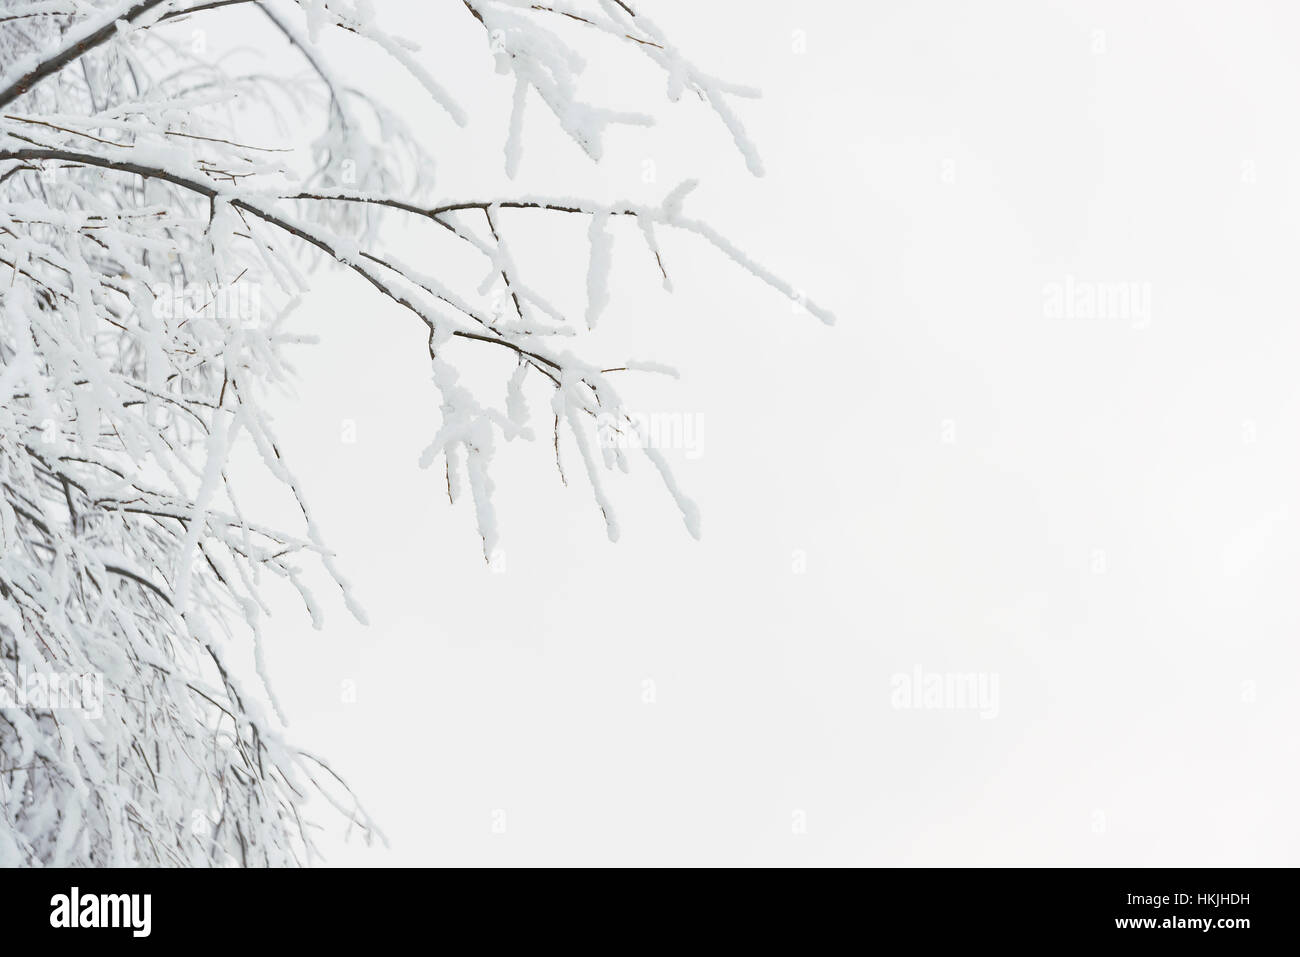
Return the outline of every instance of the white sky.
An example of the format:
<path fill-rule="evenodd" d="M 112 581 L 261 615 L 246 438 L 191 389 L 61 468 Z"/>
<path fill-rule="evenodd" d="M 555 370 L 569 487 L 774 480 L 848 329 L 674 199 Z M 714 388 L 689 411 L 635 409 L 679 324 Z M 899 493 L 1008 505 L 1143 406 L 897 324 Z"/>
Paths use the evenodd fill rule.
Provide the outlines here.
<path fill-rule="evenodd" d="M 611 308 L 588 355 L 663 359 L 683 370 L 681 383 L 629 378 L 625 391 L 648 411 L 698 417 L 702 455 L 667 452 L 704 514 L 704 541 L 694 543 L 644 465 L 609 485 L 625 534 L 611 546 L 581 476 L 560 487 L 547 441 L 503 451 L 496 474 L 506 570 L 485 567 L 467 505 L 448 506 L 440 474 L 415 464 L 439 423 L 420 328 L 353 281 L 328 276 L 298 320 L 323 341 L 299 354 L 300 394 L 279 413 L 283 444 L 372 622 L 358 627 L 330 594 L 322 633 L 286 598 L 266 630 L 272 674 L 296 739 L 331 758 L 389 834 L 391 849 L 334 848 L 332 864 L 1260 865 L 1296 861 L 1298 546 L 1298 332 L 1300 11 L 1291 3 L 954 2 L 642 2 L 684 49 L 717 74 L 763 87 L 764 99 L 738 106 L 768 165 L 765 179 L 750 179 L 723 129 L 698 105 L 660 106 L 663 85 L 618 47 L 592 55 L 591 95 L 658 114 L 658 129 L 615 134 L 595 168 L 533 108 L 518 192 L 656 199 L 687 175 L 703 180 L 689 207 L 839 315 L 829 330 L 689 237 L 660 236 L 678 292 L 665 296 L 634 230 L 619 237 Z M 500 185 L 508 92 L 459 3 L 375 3 L 386 24 L 406 23 L 426 62 L 475 117 L 462 133 L 364 56 L 344 62 L 414 123 L 427 112 L 441 195 L 478 198 Z M 997 676 L 998 713 L 893 708 L 891 678 L 917 670 Z M 587 250 L 581 229 L 526 225 L 538 279 L 581 291 Z M 1044 299 L 1065 287 L 1150 294 L 1121 316 L 1051 318 Z M 412 232 L 402 254 L 433 272 L 439 263 L 430 234 Z"/>

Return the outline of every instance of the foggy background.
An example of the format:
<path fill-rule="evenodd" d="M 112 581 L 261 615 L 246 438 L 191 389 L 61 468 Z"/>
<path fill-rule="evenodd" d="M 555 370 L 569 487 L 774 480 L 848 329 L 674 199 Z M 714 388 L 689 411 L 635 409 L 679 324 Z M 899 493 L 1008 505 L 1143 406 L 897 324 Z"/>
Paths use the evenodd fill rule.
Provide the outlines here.
<path fill-rule="evenodd" d="M 547 407 L 536 413 L 537 443 L 503 446 L 495 474 L 505 553 L 495 569 L 484 562 L 468 504 L 448 505 L 442 471 L 416 465 L 440 423 L 421 327 L 344 275 L 324 276 L 294 325 L 323 341 L 296 354 L 301 387 L 278 405 L 281 444 L 372 624 L 358 626 L 330 591 L 321 633 L 287 594 L 265 627 L 269 667 L 294 740 L 328 757 L 389 835 L 389 849 L 324 841 L 334 865 L 1277 865 L 1297 862 L 1297 681 L 1300 289 L 1300 9 L 1289 3 L 954 2 L 643 2 L 647 12 L 708 72 L 762 88 L 763 99 L 736 105 L 768 168 L 756 180 L 702 103 L 666 104 L 662 77 L 618 44 L 592 47 L 587 76 L 592 99 L 657 115 L 657 128 L 614 132 L 597 167 L 531 102 L 518 183 L 501 174 L 511 80 L 495 75 L 481 30 L 457 3 L 378 3 L 380 22 L 422 43 L 423 61 L 474 117 L 460 132 L 390 68 L 347 47 L 347 66 L 412 123 L 427 121 L 440 198 L 539 193 L 656 202 L 686 176 L 702 180 L 686 206 L 839 317 L 828 329 L 691 236 L 659 233 L 676 294 L 668 296 L 633 226 L 617 232 L 611 305 L 584 356 L 659 359 L 682 370 L 680 383 L 630 374 L 622 389 L 632 406 L 692 424 L 693 446 L 664 451 L 703 512 L 703 541 L 693 541 L 643 459 L 607 484 L 624 532 L 613 546 L 571 451 L 568 489 L 555 473 Z M 585 223 L 503 219 L 524 268 L 580 296 L 586 269 Z M 916 676 L 975 676 L 990 697 L 973 702 L 899 697 Z M 389 240 L 411 264 L 435 274 L 444 240 L 393 224 Z"/>

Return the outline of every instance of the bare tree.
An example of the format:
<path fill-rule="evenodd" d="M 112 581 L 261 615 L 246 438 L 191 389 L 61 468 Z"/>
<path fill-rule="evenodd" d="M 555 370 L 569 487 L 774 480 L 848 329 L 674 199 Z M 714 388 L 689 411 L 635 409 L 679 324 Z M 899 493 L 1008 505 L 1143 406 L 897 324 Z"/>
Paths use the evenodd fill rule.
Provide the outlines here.
<path fill-rule="evenodd" d="M 367 0 L 6 0 L 0 12 L 0 671 L 8 676 L 0 709 L 0 864 L 175 865 L 308 863 L 316 855 L 302 808 L 318 792 L 368 837 L 375 827 L 327 763 L 287 742 L 260 656 L 268 582 L 296 587 L 315 622 L 321 614 L 304 578 L 305 559 L 321 562 L 354 615 L 363 617 L 323 540 L 273 433 L 265 397 L 289 379 L 285 348 L 304 341 L 291 323 L 320 259 L 349 270 L 427 330 L 429 356 L 443 416 L 422 464 L 442 463 L 453 502 L 467 485 L 486 557 L 498 547 L 490 463 L 498 440 L 538 438 L 559 457 L 561 435 L 575 447 L 612 540 L 619 530 L 604 484 L 606 471 L 627 467 L 628 443 L 606 440 L 638 429 L 614 386 L 620 372 L 656 366 L 584 359 L 557 344 L 594 326 L 607 305 L 611 231 L 619 221 L 635 221 L 648 251 L 646 263 L 669 281 L 658 235 L 669 229 L 696 235 L 787 297 L 797 293 L 683 208 L 688 182 L 651 207 L 538 196 L 456 197 L 428 183 L 429 158 L 399 117 L 332 68 L 321 47 L 326 33 L 382 50 L 457 124 L 465 113 L 405 39 L 382 32 Z M 761 165 L 731 105 L 752 92 L 703 73 L 647 18 L 620 0 L 541 4 L 520 0 L 463 0 L 438 11 L 481 34 L 487 62 L 516 84 L 504 160 L 511 176 L 521 163 L 523 109 L 540 103 L 594 161 L 611 126 L 651 121 L 585 102 L 577 93 L 581 35 L 605 35 L 664 70 L 670 100 L 691 93 L 715 113 L 756 175 Z M 585 315 L 574 317 L 548 301 L 510 251 L 509 228 L 521 218 L 583 218 L 589 240 Z M 311 80 L 236 71 L 187 42 L 197 22 L 232 15 L 294 50 Z M 298 532 L 263 524 L 243 509 L 231 451 L 251 446 L 302 511 Z M 383 246 L 385 224 L 400 216 L 427 223 L 440 243 L 474 252 L 483 268 L 471 281 L 441 271 L 432 242 L 404 255 Z M 246 135 L 255 111 L 264 116 L 315 117 L 321 128 L 310 148 Z M 510 359 L 500 410 L 458 378 L 465 364 L 488 352 Z M 102 676 L 102 717 L 83 707 L 57 707 L 54 679 L 42 689 L 33 676 Z M 640 443 L 692 534 L 698 534 L 697 514 L 656 447 Z M 233 661 L 251 647 L 259 676 L 242 680 Z"/>

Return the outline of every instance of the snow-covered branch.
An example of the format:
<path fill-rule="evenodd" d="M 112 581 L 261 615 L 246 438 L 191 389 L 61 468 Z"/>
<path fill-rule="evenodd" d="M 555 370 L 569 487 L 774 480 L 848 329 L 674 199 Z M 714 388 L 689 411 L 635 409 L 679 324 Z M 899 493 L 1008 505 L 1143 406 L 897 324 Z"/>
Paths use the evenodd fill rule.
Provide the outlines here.
<path fill-rule="evenodd" d="M 630 467 L 622 446 L 602 443 L 600 429 L 637 432 L 613 373 L 659 365 L 579 355 L 584 334 L 611 309 L 608 275 L 615 221 L 635 222 L 653 270 L 669 283 L 660 233 L 698 238 L 787 298 L 803 298 L 706 223 L 682 212 L 689 181 L 652 205 L 525 194 L 471 199 L 429 192 L 430 158 L 417 134 L 334 68 L 323 52 L 322 31 L 383 51 L 455 124 L 467 121 L 450 78 L 436 79 L 408 40 L 383 31 L 365 0 L 62 0 L 6 4 L 0 14 L 0 671 L 102 676 L 102 718 L 40 702 L 0 707 L 0 864 L 276 864 L 309 862 L 314 852 L 303 806 L 317 792 L 369 836 L 375 827 L 324 762 L 288 744 L 262 662 L 267 583 L 279 580 L 298 592 L 314 623 L 324 620 L 304 562 L 316 562 L 356 618 L 365 617 L 314 521 L 303 489 L 282 454 L 265 398 L 292 380 L 285 351 L 310 339 L 293 331 L 317 259 L 333 261 L 410 315 L 427 332 L 430 373 L 441 403 L 421 465 L 442 464 L 453 501 L 467 483 L 486 558 L 498 548 L 493 455 L 500 441 L 572 438 L 610 539 L 620 531 L 605 475 Z M 621 1 L 533 4 L 518 0 L 465 0 L 446 14 L 480 35 L 499 72 L 515 76 L 514 112 L 504 154 L 512 176 L 521 166 L 521 111 L 535 98 L 594 160 L 610 128 L 651 118 L 583 102 L 575 91 L 583 62 L 572 29 L 612 37 L 664 70 L 670 100 L 692 91 L 716 113 L 755 174 L 762 166 L 730 103 L 753 92 L 715 79 L 684 58 L 656 25 Z M 580 316 L 551 302 L 511 244 L 513 217 L 582 218 L 591 248 L 578 251 L 577 275 L 586 272 L 587 302 Z M 269 42 L 287 43 L 312 80 L 229 72 L 220 61 L 177 40 L 182 25 L 237 13 L 262 24 Z M 297 504 L 296 531 L 244 512 L 232 451 L 248 447 Z M 252 141 L 242 120 L 250 110 L 299 117 L 318 107 L 319 134 L 306 151 L 293 139 Z M 501 408 L 466 384 L 462 367 L 487 347 L 512 358 Z M 700 517 L 656 448 L 643 449 L 692 535 Z M 407 253 L 388 243 L 388 224 L 399 218 L 431 229 L 436 242 Z M 479 256 L 483 270 L 471 280 L 446 270 L 438 243 Z M 550 435 L 533 431 L 534 403 L 544 407 Z M 829 323 L 830 313 L 804 302 L 808 312 Z M 529 402 L 529 384 L 550 398 Z"/>

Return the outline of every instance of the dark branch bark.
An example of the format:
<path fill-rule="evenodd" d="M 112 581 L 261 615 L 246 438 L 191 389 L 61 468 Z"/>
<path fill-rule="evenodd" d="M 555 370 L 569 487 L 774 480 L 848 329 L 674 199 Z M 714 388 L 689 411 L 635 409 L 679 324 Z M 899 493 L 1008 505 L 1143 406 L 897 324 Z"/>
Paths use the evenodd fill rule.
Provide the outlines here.
<path fill-rule="evenodd" d="M 33 148 L 0 152 L 0 161 L 58 160 L 124 172 L 169 183 L 211 200 L 222 194 L 210 183 L 178 175 L 163 169 L 60 149 Z M 337 261 L 341 261 L 337 252 L 329 243 L 272 212 L 242 199 L 230 198 L 230 205 L 282 230 L 315 247 Z M 345 263 L 348 267 L 365 279 L 381 293 L 417 316 L 432 330 L 436 322 L 422 309 L 371 271 L 355 263 Z M 561 368 L 557 362 L 526 349 L 508 340 L 463 330 L 454 330 L 452 335 L 503 347 L 557 370 Z M 379 258 L 369 254 L 362 255 L 379 265 L 400 273 L 396 268 Z"/>
<path fill-rule="evenodd" d="M 98 29 L 77 41 L 69 43 L 59 50 L 50 54 L 33 69 L 21 76 L 0 92 L 0 107 L 4 107 L 27 92 L 36 84 L 57 72 L 89 51 L 105 42 L 117 33 L 117 21 L 131 22 L 150 10 L 162 4 L 167 0 L 142 0 L 119 17 L 110 20 Z"/>

